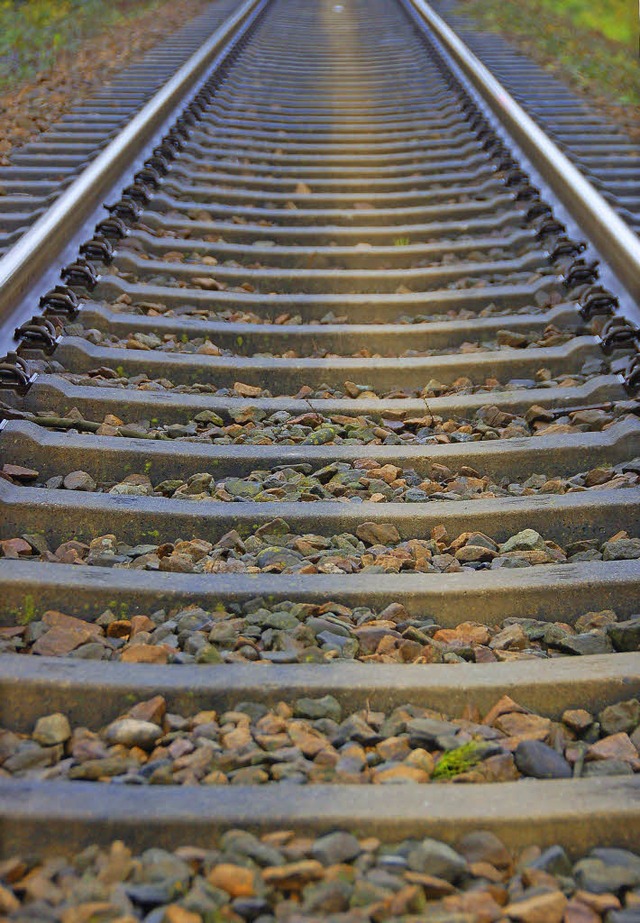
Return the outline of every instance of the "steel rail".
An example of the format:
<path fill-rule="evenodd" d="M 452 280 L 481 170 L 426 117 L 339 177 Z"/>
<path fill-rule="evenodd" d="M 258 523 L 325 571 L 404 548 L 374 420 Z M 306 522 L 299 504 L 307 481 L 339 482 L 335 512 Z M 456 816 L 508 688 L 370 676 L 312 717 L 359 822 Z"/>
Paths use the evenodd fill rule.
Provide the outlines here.
<path fill-rule="evenodd" d="M 600 194 L 515 100 L 458 36 L 432 8 L 426 0 L 406 0 L 437 38 L 499 120 L 552 189 L 634 299 L 640 300 L 640 239 L 616 213 Z"/>
<path fill-rule="evenodd" d="M 144 147 L 224 47 L 238 32 L 252 14 L 269 0 L 245 0 L 238 10 L 222 24 L 200 48 L 151 99 L 104 150 L 11 249 L 0 261 L 0 321 L 6 319 L 8 312 L 17 306 L 40 276 L 60 253 L 83 222 L 101 202 L 122 173 L 140 153 Z"/>

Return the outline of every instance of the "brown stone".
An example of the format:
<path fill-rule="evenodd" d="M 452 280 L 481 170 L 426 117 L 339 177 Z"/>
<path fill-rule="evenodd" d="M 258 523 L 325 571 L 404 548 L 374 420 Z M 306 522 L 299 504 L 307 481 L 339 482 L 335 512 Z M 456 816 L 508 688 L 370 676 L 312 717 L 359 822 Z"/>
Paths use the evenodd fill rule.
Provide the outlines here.
<path fill-rule="evenodd" d="M 26 482 L 34 480 L 38 477 L 39 472 L 35 470 L 12 464 L 4 464 L 1 472 L 13 480 L 21 482 Z"/>
<path fill-rule="evenodd" d="M 300 749 L 304 756 L 311 758 L 315 757 L 319 752 L 328 749 L 333 749 L 326 737 L 304 722 L 300 721 L 292 721 L 288 728 L 288 735 L 293 744 Z"/>
<path fill-rule="evenodd" d="M 20 557 L 33 555 L 33 550 L 30 544 L 22 538 L 13 538 L 0 541 L 0 546 L 3 556 L 14 559 Z"/>
<path fill-rule="evenodd" d="M 497 782 L 511 781 L 519 778 L 519 773 L 515 766 L 514 759 L 511 753 L 502 753 L 488 758 L 482 761 L 477 768 L 480 775 L 480 781 Z"/>
<path fill-rule="evenodd" d="M 206 878 L 212 886 L 225 890 L 232 898 L 245 897 L 252 897 L 255 893 L 254 874 L 250 869 L 229 863 L 222 863 L 215 866 Z"/>
<path fill-rule="evenodd" d="M 509 713 L 498 717 L 494 722 L 494 726 L 510 737 L 517 737 L 521 740 L 525 739 L 546 741 L 552 726 L 550 719 L 533 714 Z"/>
<path fill-rule="evenodd" d="M 97 876 L 98 880 L 106 885 L 112 885 L 118 882 L 125 881 L 133 867 L 132 854 L 131 850 L 121 841 L 114 841 L 111 845 L 106 861 L 106 864 L 102 866 Z"/>
<path fill-rule="evenodd" d="M 602 917 L 586 904 L 578 900 L 574 897 L 569 902 L 566 908 L 563 923 L 601 923 Z"/>
<path fill-rule="evenodd" d="M 571 709 L 565 711 L 562 716 L 562 722 L 571 729 L 579 733 L 585 730 L 593 724 L 593 717 L 586 709 Z"/>
<path fill-rule="evenodd" d="M 411 884 L 419 885 L 423 888 L 428 899 L 435 900 L 455 892 L 455 886 L 449 882 L 441 878 L 423 873 L 412 871 L 406 871 L 403 876 L 405 880 Z"/>
<path fill-rule="evenodd" d="M 410 751 L 408 740 L 406 737 L 390 737 L 380 742 L 376 746 L 376 750 L 383 760 L 402 760 L 407 757 Z"/>
<path fill-rule="evenodd" d="M 8 915 L 18 910 L 20 906 L 20 902 L 11 891 L 0 884 L 0 913 Z"/>
<path fill-rule="evenodd" d="M 74 540 L 70 540 L 60 545 L 55 551 L 55 555 L 61 563 L 68 563 L 72 564 L 85 558 L 90 548 L 84 543 Z"/>
<path fill-rule="evenodd" d="M 60 917 L 61 923 L 92 923 L 92 921 L 100 919 L 107 919 L 114 920 L 114 913 L 115 909 L 114 905 L 106 901 L 91 901 L 82 903 L 66 908 Z"/>
<path fill-rule="evenodd" d="M 122 651 L 120 658 L 122 662 L 131 663 L 164 664 L 168 662 L 169 653 L 165 646 L 144 644 L 135 644 Z"/>
<path fill-rule="evenodd" d="M 144 615 L 134 615 L 131 620 L 131 636 L 133 637 L 142 631 L 147 632 L 151 632 L 157 627 L 151 619 Z"/>
<path fill-rule="evenodd" d="M 264 869 L 262 873 L 265 883 L 286 890 L 300 890 L 309 882 L 322 879 L 326 873 L 324 867 L 318 860 L 303 860 L 282 866 L 268 867 Z"/>
<path fill-rule="evenodd" d="M 516 624 L 512 624 L 507 626 L 499 632 L 490 640 L 489 645 L 492 650 L 504 651 L 505 650 L 523 650 L 531 645 L 526 634 L 520 625 Z"/>
<path fill-rule="evenodd" d="M 374 467 L 369 470 L 368 477 L 382 480 L 389 484 L 396 480 L 402 474 L 402 469 L 390 464 L 386 464 L 380 467 Z"/>
<path fill-rule="evenodd" d="M 366 522 L 360 524 L 356 530 L 356 534 L 363 542 L 373 545 L 377 544 L 388 545 L 392 545 L 398 543 L 401 538 L 397 529 L 392 523 L 382 523 Z"/>
<path fill-rule="evenodd" d="M 598 894 L 583 890 L 579 890 L 574 894 L 575 899 L 585 904 L 599 914 L 604 914 L 611 910 L 617 910 L 621 908 L 621 903 L 618 897 L 612 893 L 604 893 Z"/>
<path fill-rule="evenodd" d="M 501 697 L 485 716 L 483 722 L 484 724 L 493 725 L 496 719 L 505 714 L 516 713 L 527 714 L 528 710 L 518 704 L 510 697 L 506 695 Z"/>
<path fill-rule="evenodd" d="M 502 841 L 490 831 L 478 830 L 465 835 L 456 843 L 456 850 L 470 863 L 488 863 L 498 869 L 508 869 L 511 865 L 511 855 Z"/>
<path fill-rule="evenodd" d="M 498 884 L 503 881 L 504 874 L 489 862 L 480 861 L 469 863 L 469 871 L 474 877 L 486 879 L 491 882 Z"/>
<path fill-rule="evenodd" d="M 238 381 L 233 384 L 234 390 L 243 397 L 259 397 L 262 392 L 262 388 L 258 386 L 252 386 Z"/>
<path fill-rule="evenodd" d="M 86 631 L 95 639 L 103 636 L 104 633 L 102 627 L 94 623 L 77 618 L 55 610 L 48 610 L 43 614 L 42 621 L 52 628 L 57 627 L 73 630 Z"/>
<path fill-rule="evenodd" d="M 131 622 L 128 620 L 115 620 L 108 625 L 107 630 L 107 637 L 114 638 L 128 638 L 131 633 Z"/>
<path fill-rule="evenodd" d="M 394 783 L 402 782 L 425 783 L 429 781 L 429 774 L 418 767 L 405 764 L 402 764 L 381 770 L 374 769 L 372 775 L 372 781 L 377 784 Z"/>
<path fill-rule="evenodd" d="M 32 653 L 42 656 L 65 656 L 82 644 L 88 642 L 92 636 L 86 629 L 66 628 L 53 628 L 36 640 L 32 647 Z"/>
<path fill-rule="evenodd" d="M 139 703 L 129 710 L 128 715 L 133 718 L 157 724 L 161 724 L 163 718 L 166 712 L 166 702 L 163 696 L 157 695 L 150 699 Z"/>
<path fill-rule="evenodd" d="M 565 909 L 567 905 L 567 898 L 559 891 L 555 891 L 544 894 L 540 894 L 530 898 L 510 904 L 504 909 L 503 914 L 511 920 L 515 920 L 519 923 L 562 923 Z"/>
<path fill-rule="evenodd" d="M 202 923 L 202 916 L 198 913 L 190 911 L 176 904 L 171 904 L 165 908 L 163 920 L 163 923 Z"/>
<path fill-rule="evenodd" d="M 586 760 L 602 760 L 613 759 L 626 761 L 632 763 L 633 765 L 640 764 L 639 755 L 632 741 L 626 733 L 621 732 L 616 734 L 608 736 L 591 745 L 587 751 Z"/>
<path fill-rule="evenodd" d="M 449 911 L 472 915 L 473 923 L 493 923 L 503 918 L 503 910 L 489 891 L 479 890 L 445 897 L 442 901 L 443 908 Z"/>
<path fill-rule="evenodd" d="M 463 622 L 454 629 L 441 629 L 434 634 L 434 640 L 444 643 L 461 642 L 465 644 L 470 644 L 472 643 L 484 645 L 489 641 L 490 635 L 488 628 L 484 625 L 472 622 Z"/>

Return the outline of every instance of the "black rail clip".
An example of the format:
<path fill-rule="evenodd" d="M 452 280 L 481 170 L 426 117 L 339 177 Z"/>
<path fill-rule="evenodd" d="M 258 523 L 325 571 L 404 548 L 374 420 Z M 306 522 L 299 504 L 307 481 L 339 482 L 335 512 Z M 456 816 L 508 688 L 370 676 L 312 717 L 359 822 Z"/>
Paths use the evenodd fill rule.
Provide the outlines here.
<path fill-rule="evenodd" d="M 159 177 L 164 176 L 168 173 L 170 166 L 168 158 L 156 148 L 153 154 L 144 163 L 144 167 L 147 168 L 153 169 Z"/>
<path fill-rule="evenodd" d="M 543 217 L 552 217 L 552 210 L 549 205 L 540 200 L 531 205 L 526 214 L 526 222 L 532 222 Z"/>
<path fill-rule="evenodd" d="M 95 234 L 110 241 L 118 241 L 128 236 L 129 230 L 123 220 L 114 214 L 102 220 L 94 227 Z"/>
<path fill-rule="evenodd" d="M 179 150 L 178 145 L 171 140 L 173 139 L 165 138 L 160 145 L 153 149 L 152 156 L 153 157 L 161 156 L 168 164 L 175 159 Z"/>
<path fill-rule="evenodd" d="M 596 280 L 598 275 L 597 268 L 600 263 L 596 260 L 587 263 L 583 258 L 577 258 L 568 268 L 564 280 L 564 284 L 567 289 L 571 289 L 580 285 L 592 285 Z"/>
<path fill-rule="evenodd" d="M 124 195 L 121 199 L 112 205 L 106 205 L 104 206 L 110 215 L 114 215 L 124 221 L 134 222 L 140 217 L 142 210 L 138 203 L 129 196 Z"/>
<path fill-rule="evenodd" d="M 539 199 L 540 195 L 538 188 L 527 182 L 518 188 L 514 199 L 519 202 L 522 201 L 533 201 Z"/>
<path fill-rule="evenodd" d="M 516 167 L 509 170 L 505 177 L 505 183 L 507 187 L 523 186 L 529 183 L 529 178 L 526 172 Z"/>
<path fill-rule="evenodd" d="M 600 344 L 605 354 L 610 355 L 616 350 L 634 350 L 640 338 L 640 329 L 634 324 L 626 318 L 618 315 L 613 317 L 606 323 L 601 332 L 600 337 Z"/>
<path fill-rule="evenodd" d="M 40 315 L 34 315 L 31 319 L 15 329 L 14 338 L 25 341 L 24 345 L 36 349 L 49 353 L 53 352 L 59 343 L 61 338 L 58 334 L 57 329 L 53 322 L 49 319 Z"/>
<path fill-rule="evenodd" d="M 136 181 L 123 189 L 123 198 L 127 197 L 131 199 L 139 205 L 146 206 L 149 202 L 151 198 L 151 191 L 146 184 Z"/>
<path fill-rule="evenodd" d="M 62 285 L 57 285 L 42 296 L 39 301 L 39 306 L 45 315 L 63 315 L 69 318 L 74 318 L 78 313 L 81 307 L 81 303 L 77 295 L 70 287 Z"/>
<path fill-rule="evenodd" d="M 496 171 L 499 172 L 507 173 L 517 168 L 517 163 L 508 151 L 502 150 L 503 151 L 493 153 L 495 157 L 499 152 L 500 158 L 496 166 Z"/>
<path fill-rule="evenodd" d="M 640 389 L 640 356 L 634 356 L 628 364 L 624 374 L 624 384 L 625 388 L 630 394 L 635 395 Z"/>
<path fill-rule="evenodd" d="M 62 269 L 61 274 L 62 279 L 70 285 L 80 285 L 90 291 L 97 285 L 100 277 L 94 265 L 84 258 L 80 258 Z"/>
<path fill-rule="evenodd" d="M 553 263 L 560 259 L 577 257 L 581 253 L 585 251 L 587 246 L 585 242 L 572 240 L 564 234 L 556 240 L 554 248 L 550 253 L 550 261 Z"/>
<path fill-rule="evenodd" d="M 552 217 L 545 216 L 538 226 L 536 234 L 536 238 L 541 241 L 544 241 L 546 237 L 553 236 L 561 236 L 566 232 L 566 228 L 564 224 Z"/>
<path fill-rule="evenodd" d="M 10 352 L 0 360 L 0 389 L 5 389 L 15 391 L 20 394 L 25 394 L 37 378 L 37 374 L 30 374 L 27 364 L 16 352 Z"/>
<path fill-rule="evenodd" d="M 188 137 L 188 132 L 185 126 L 179 126 L 176 124 L 168 133 L 164 140 L 174 146 L 178 151 L 182 151 L 184 149 L 185 143 Z"/>
<path fill-rule="evenodd" d="M 153 189 L 158 189 L 161 183 L 162 179 L 160 172 L 155 167 L 148 163 L 145 163 L 141 169 L 135 174 L 134 179 L 137 182 L 146 185 Z"/>
<path fill-rule="evenodd" d="M 580 305 L 578 309 L 581 316 L 584 320 L 591 320 L 597 316 L 610 316 L 614 314 L 616 309 L 619 305 L 617 297 L 602 287 L 593 285 L 588 288 L 582 295 Z"/>
<path fill-rule="evenodd" d="M 107 265 L 111 263 L 114 257 L 115 253 L 114 249 L 110 241 L 101 235 L 95 234 L 93 238 L 83 243 L 79 249 L 80 254 L 91 260 L 99 261 Z"/>

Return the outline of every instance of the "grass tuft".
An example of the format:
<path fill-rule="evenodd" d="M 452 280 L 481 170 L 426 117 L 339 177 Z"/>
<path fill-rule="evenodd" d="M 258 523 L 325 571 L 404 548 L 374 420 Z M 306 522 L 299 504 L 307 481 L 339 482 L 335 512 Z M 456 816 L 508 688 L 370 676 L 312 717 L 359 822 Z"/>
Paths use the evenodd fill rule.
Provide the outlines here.
<path fill-rule="evenodd" d="M 477 765 L 482 759 L 486 748 L 484 744 L 474 741 L 470 741 L 455 749 L 445 752 L 436 764 L 432 778 L 437 779 L 449 779 L 468 771 Z"/>

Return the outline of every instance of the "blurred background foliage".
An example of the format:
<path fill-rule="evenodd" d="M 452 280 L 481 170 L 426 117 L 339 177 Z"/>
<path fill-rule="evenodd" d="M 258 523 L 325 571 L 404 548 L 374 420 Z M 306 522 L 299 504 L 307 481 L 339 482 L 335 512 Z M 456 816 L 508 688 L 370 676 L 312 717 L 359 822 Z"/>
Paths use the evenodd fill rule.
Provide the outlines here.
<path fill-rule="evenodd" d="M 71 0 L 0 0 L 0 90 L 28 79 L 38 72 L 49 69 L 63 51 L 72 52 L 82 40 L 159 5 L 157 0 Z"/>
<path fill-rule="evenodd" d="M 603 97 L 617 106 L 640 106 L 640 81 L 638 0 L 460 0 L 458 10 L 488 29 L 501 32 L 515 39 L 522 48 L 550 67 L 556 67 L 576 85 L 597 97 Z"/>

